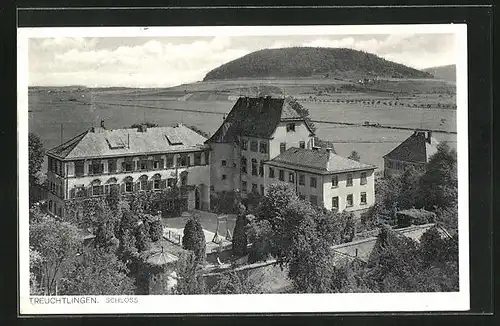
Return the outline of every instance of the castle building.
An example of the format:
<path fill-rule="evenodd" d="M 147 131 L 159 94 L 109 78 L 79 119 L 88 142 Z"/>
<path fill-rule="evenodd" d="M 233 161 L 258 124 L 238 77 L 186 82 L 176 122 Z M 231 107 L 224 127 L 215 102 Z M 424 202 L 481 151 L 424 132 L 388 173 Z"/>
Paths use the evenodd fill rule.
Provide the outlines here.
<path fill-rule="evenodd" d="M 264 163 L 284 152 L 291 147 L 307 148 L 311 149 L 314 145 L 314 133 L 304 118 L 299 115 L 293 107 L 291 102 L 282 98 L 272 98 L 268 96 L 258 98 L 240 97 L 236 102 L 218 130 L 206 142 L 212 152 L 210 164 L 211 182 L 212 190 L 217 192 L 226 191 L 239 191 L 244 196 L 251 191 L 263 194 L 265 186 L 264 169 Z"/>
<path fill-rule="evenodd" d="M 143 125 L 138 128 L 106 130 L 102 122 L 100 127 L 94 127 L 54 148 L 47 151 L 48 161 L 47 181 L 49 186 L 48 200 L 48 211 L 55 215 L 65 216 L 65 201 L 69 199 L 105 196 L 114 188 L 121 194 L 127 194 L 139 191 L 157 191 L 177 187 L 183 190 L 180 195 L 182 205 L 188 209 L 204 209 L 210 206 L 210 155 L 208 147 L 204 143 L 206 138 L 182 124 L 172 127 L 147 127 Z"/>
<path fill-rule="evenodd" d="M 437 152 L 438 141 L 432 137 L 432 132 L 430 131 L 417 130 L 405 140 L 390 152 L 383 156 L 384 162 L 384 176 L 392 176 L 401 174 L 410 167 L 423 171 L 431 156 Z"/>
<path fill-rule="evenodd" d="M 361 212 L 374 204 L 375 199 L 374 178 L 374 171 L 376 166 L 362 163 L 336 155 L 331 149 L 306 149 L 293 147 L 265 163 L 265 184 L 288 183 L 295 189 L 300 198 L 310 201 L 314 205 L 321 206 L 334 211 L 356 211 Z"/>

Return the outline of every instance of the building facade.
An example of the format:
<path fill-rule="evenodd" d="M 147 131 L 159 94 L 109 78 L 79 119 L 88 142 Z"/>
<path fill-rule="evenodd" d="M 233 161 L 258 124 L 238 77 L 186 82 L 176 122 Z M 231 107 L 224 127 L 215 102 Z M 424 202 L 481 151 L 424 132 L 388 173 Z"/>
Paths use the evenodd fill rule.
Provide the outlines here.
<path fill-rule="evenodd" d="M 210 164 L 211 182 L 212 190 L 218 192 L 239 190 L 243 196 L 252 191 L 263 194 L 265 186 L 264 173 L 264 166 L 265 162 L 275 157 L 290 147 L 310 148 L 314 147 L 314 133 L 304 119 L 292 108 L 292 104 L 287 100 L 280 98 L 263 97 L 257 98 L 241 97 L 237 101 L 230 112 L 214 135 L 206 143 L 212 151 Z"/>
<path fill-rule="evenodd" d="M 107 130 L 101 123 L 101 127 L 95 127 L 54 148 L 47 151 L 48 161 L 47 179 L 49 190 L 47 201 L 49 213 L 64 217 L 64 202 L 70 199 L 105 196 L 115 187 L 121 195 L 141 191 L 159 191 L 176 187 L 187 190 L 181 193 L 185 209 L 204 209 L 210 207 L 210 154 L 208 146 L 204 145 L 205 138 L 182 124 L 172 127 L 157 127 L 149 128 L 142 126 L 137 129 L 125 129 Z"/>
<path fill-rule="evenodd" d="M 389 153 L 383 156 L 384 160 L 384 176 L 388 177 L 402 174 L 407 169 L 411 167 L 415 168 L 417 170 L 423 171 L 431 156 L 437 152 L 438 141 L 432 137 L 431 131 L 416 130 L 404 141 Z"/>
<path fill-rule="evenodd" d="M 273 159 L 265 163 L 265 185 L 287 183 L 295 189 L 300 198 L 310 201 L 314 205 L 321 206 L 334 211 L 362 212 L 374 204 L 375 199 L 374 178 L 375 166 L 354 161 L 334 154 L 331 149 L 306 149 L 293 147 L 284 152 Z"/>

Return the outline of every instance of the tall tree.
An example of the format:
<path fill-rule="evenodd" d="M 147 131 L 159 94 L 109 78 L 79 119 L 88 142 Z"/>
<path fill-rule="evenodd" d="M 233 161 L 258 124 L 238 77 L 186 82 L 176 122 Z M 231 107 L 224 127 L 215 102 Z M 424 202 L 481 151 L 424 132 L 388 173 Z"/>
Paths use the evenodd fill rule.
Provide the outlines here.
<path fill-rule="evenodd" d="M 189 219 L 186 224 L 183 232 L 182 245 L 183 249 L 193 251 L 197 260 L 200 262 L 205 259 L 206 241 L 205 237 L 199 218 L 195 216 Z"/>
<path fill-rule="evenodd" d="M 40 268 L 39 283 L 45 294 L 51 295 L 55 294 L 56 286 L 56 281 L 69 270 L 75 262 L 76 256 L 78 251 L 81 247 L 83 242 L 77 227 L 67 222 L 62 222 L 49 217 L 30 223 L 30 227 L 29 242 L 33 249 L 39 253 L 42 258 Z"/>
<path fill-rule="evenodd" d="M 86 246 L 82 254 L 79 258 L 72 271 L 65 276 L 61 281 L 60 294 L 65 295 L 130 295 L 134 293 L 133 281 L 127 275 L 128 271 L 124 263 L 119 260 L 115 254 L 104 249 Z"/>
<path fill-rule="evenodd" d="M 360 156 L 357 151 L 353 150 L 349 156 L 347 157 L 352 160 L 357 161 L 359 162 L 361 158 L 360 157 Z"/>
<path fill-rule="evenodd" d="M 413 207 L 417 208 L 421 208 L 420 190 L 419 185 L 420 187 L 419 181 L 422 174 L 420 173 L 412 167 L 408 167 L 404 172 L 399 179 L 400 189 L 398 196 L 397 195 L 398 208 L 403 209 L 408 209 Z"/>
<path fill-rule="evenodd" d="M 248 237 L 246 231 L 246 227 L 247 221 L 245 211 L 238 214 L 233 232 L 232 246 L 234 255 L 239 257 L 243 256 L 247 253 Z"/>
<path fill-rule="evenodd" d="M 427 164 L 425 173 L 420 180 L 420 187 L 424 193 L 421 196 L 425 199 L 423 204 L 426 209 L 433 209 L 437 207 L 448 207 L 457 205 L 458 199 L 458 186 L 457 163 L 457 155 L 455 150 L 451 149 L 446 142 L 443 142 L 438 145 L 436 153 L 432 156 Z"/>
<path fill-rule="evenodd" d="M 174 291 L 177 294 L 205 294 L 205 284 L 203 276 L 203 272 L 201 267 L 198 263 L 198 259 L 194 253 L 190 251 L 182 253 L 179 258 L 176 265 L 176 272 L 178 279 L 176 287 Z"/>
<path fill-rule="evenodd" d="M 30 132 L 28 137 L 29 157 L 29 178 L 30 184 L 34 184 L 39 182 L 38 174 L 41 170 L 44 158 L 44 151 L 43 144 L 39 136 L 35 134 Z"/>

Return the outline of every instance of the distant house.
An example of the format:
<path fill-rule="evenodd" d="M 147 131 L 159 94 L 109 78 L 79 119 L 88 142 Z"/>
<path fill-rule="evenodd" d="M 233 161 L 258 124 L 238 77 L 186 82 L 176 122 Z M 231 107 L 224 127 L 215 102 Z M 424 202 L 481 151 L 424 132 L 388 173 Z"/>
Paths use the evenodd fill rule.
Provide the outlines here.
<path fill-rule="evenodd" d="M 340 211 L 355 211 L 362 212 L 374 204 L 374 171 L 376 166 L 366 164 L 345 158 L 335 154 L 329 149 L 306 149 L 293 147 L 265 163 L 265 174 L 264 181 L 267 185 L 277 183 L 287 183 L 291 185 L 302 199 L 308 200 L 314 205 L 322 206 L 329 210 Z"/>
<path fill-rule="evenodd" d="M 437 152 L 438 141 L 432 137 L 431 131 L 416 130 L 413 134 L 404 141 L 389 153 L 383 156 L 384 160 L 384 176 L 391 176 L 403 173 L 408 167 L 413 167 L 417 170 L 423 171 L 431 156 Z"/>
<path fill-rule="evenodd" d="M 176 185 L 183 190 L 181 194 L 181 202 L 186 209 L 201 208 L 209 208 L 209 189 L 210 185 L 209 150 L 204 144 L 205 138 L 196 132 L 181 124 L 171 127 L 147 127 L 143 125 L 137 128 L 106 130 L 102 122 L 100 127 L 94 127 L 58 146 L 47 151 L 48 161 L 47 181 L 49 186 L 48 203 L 49 213 L 64 217 L 65 201 L 71 199 L 106 196 L 113 187 L 123 195 L 139 191 L 156 191 L 171 188 Z"/>
<path fill-rule="evenodd" d="M 216 192 L 240 190 L 243 196 L 252 191 L 263 194 L 265 185 L 264 176 L 264 162 L 269 160 L 284 152 L 291 147 L 307 148 L 311 149 L 314 145 L 314 133 L 304 118 L 299 115 L 288 100 L 281 98 L 268 97 L 240 97 L 213 136 L 205 142 L 212 150 L 210 165 L 211 185 Z"/>

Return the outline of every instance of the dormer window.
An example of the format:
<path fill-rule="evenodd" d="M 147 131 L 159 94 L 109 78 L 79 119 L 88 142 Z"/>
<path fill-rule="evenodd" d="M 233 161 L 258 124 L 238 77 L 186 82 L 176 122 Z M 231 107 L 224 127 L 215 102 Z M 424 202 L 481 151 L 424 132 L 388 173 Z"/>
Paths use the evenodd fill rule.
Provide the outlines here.
<path fill-rule="evenodd" d="M 295 132 L 295 123 L 287 123 L 286 128 L 287 132 Z"/>

